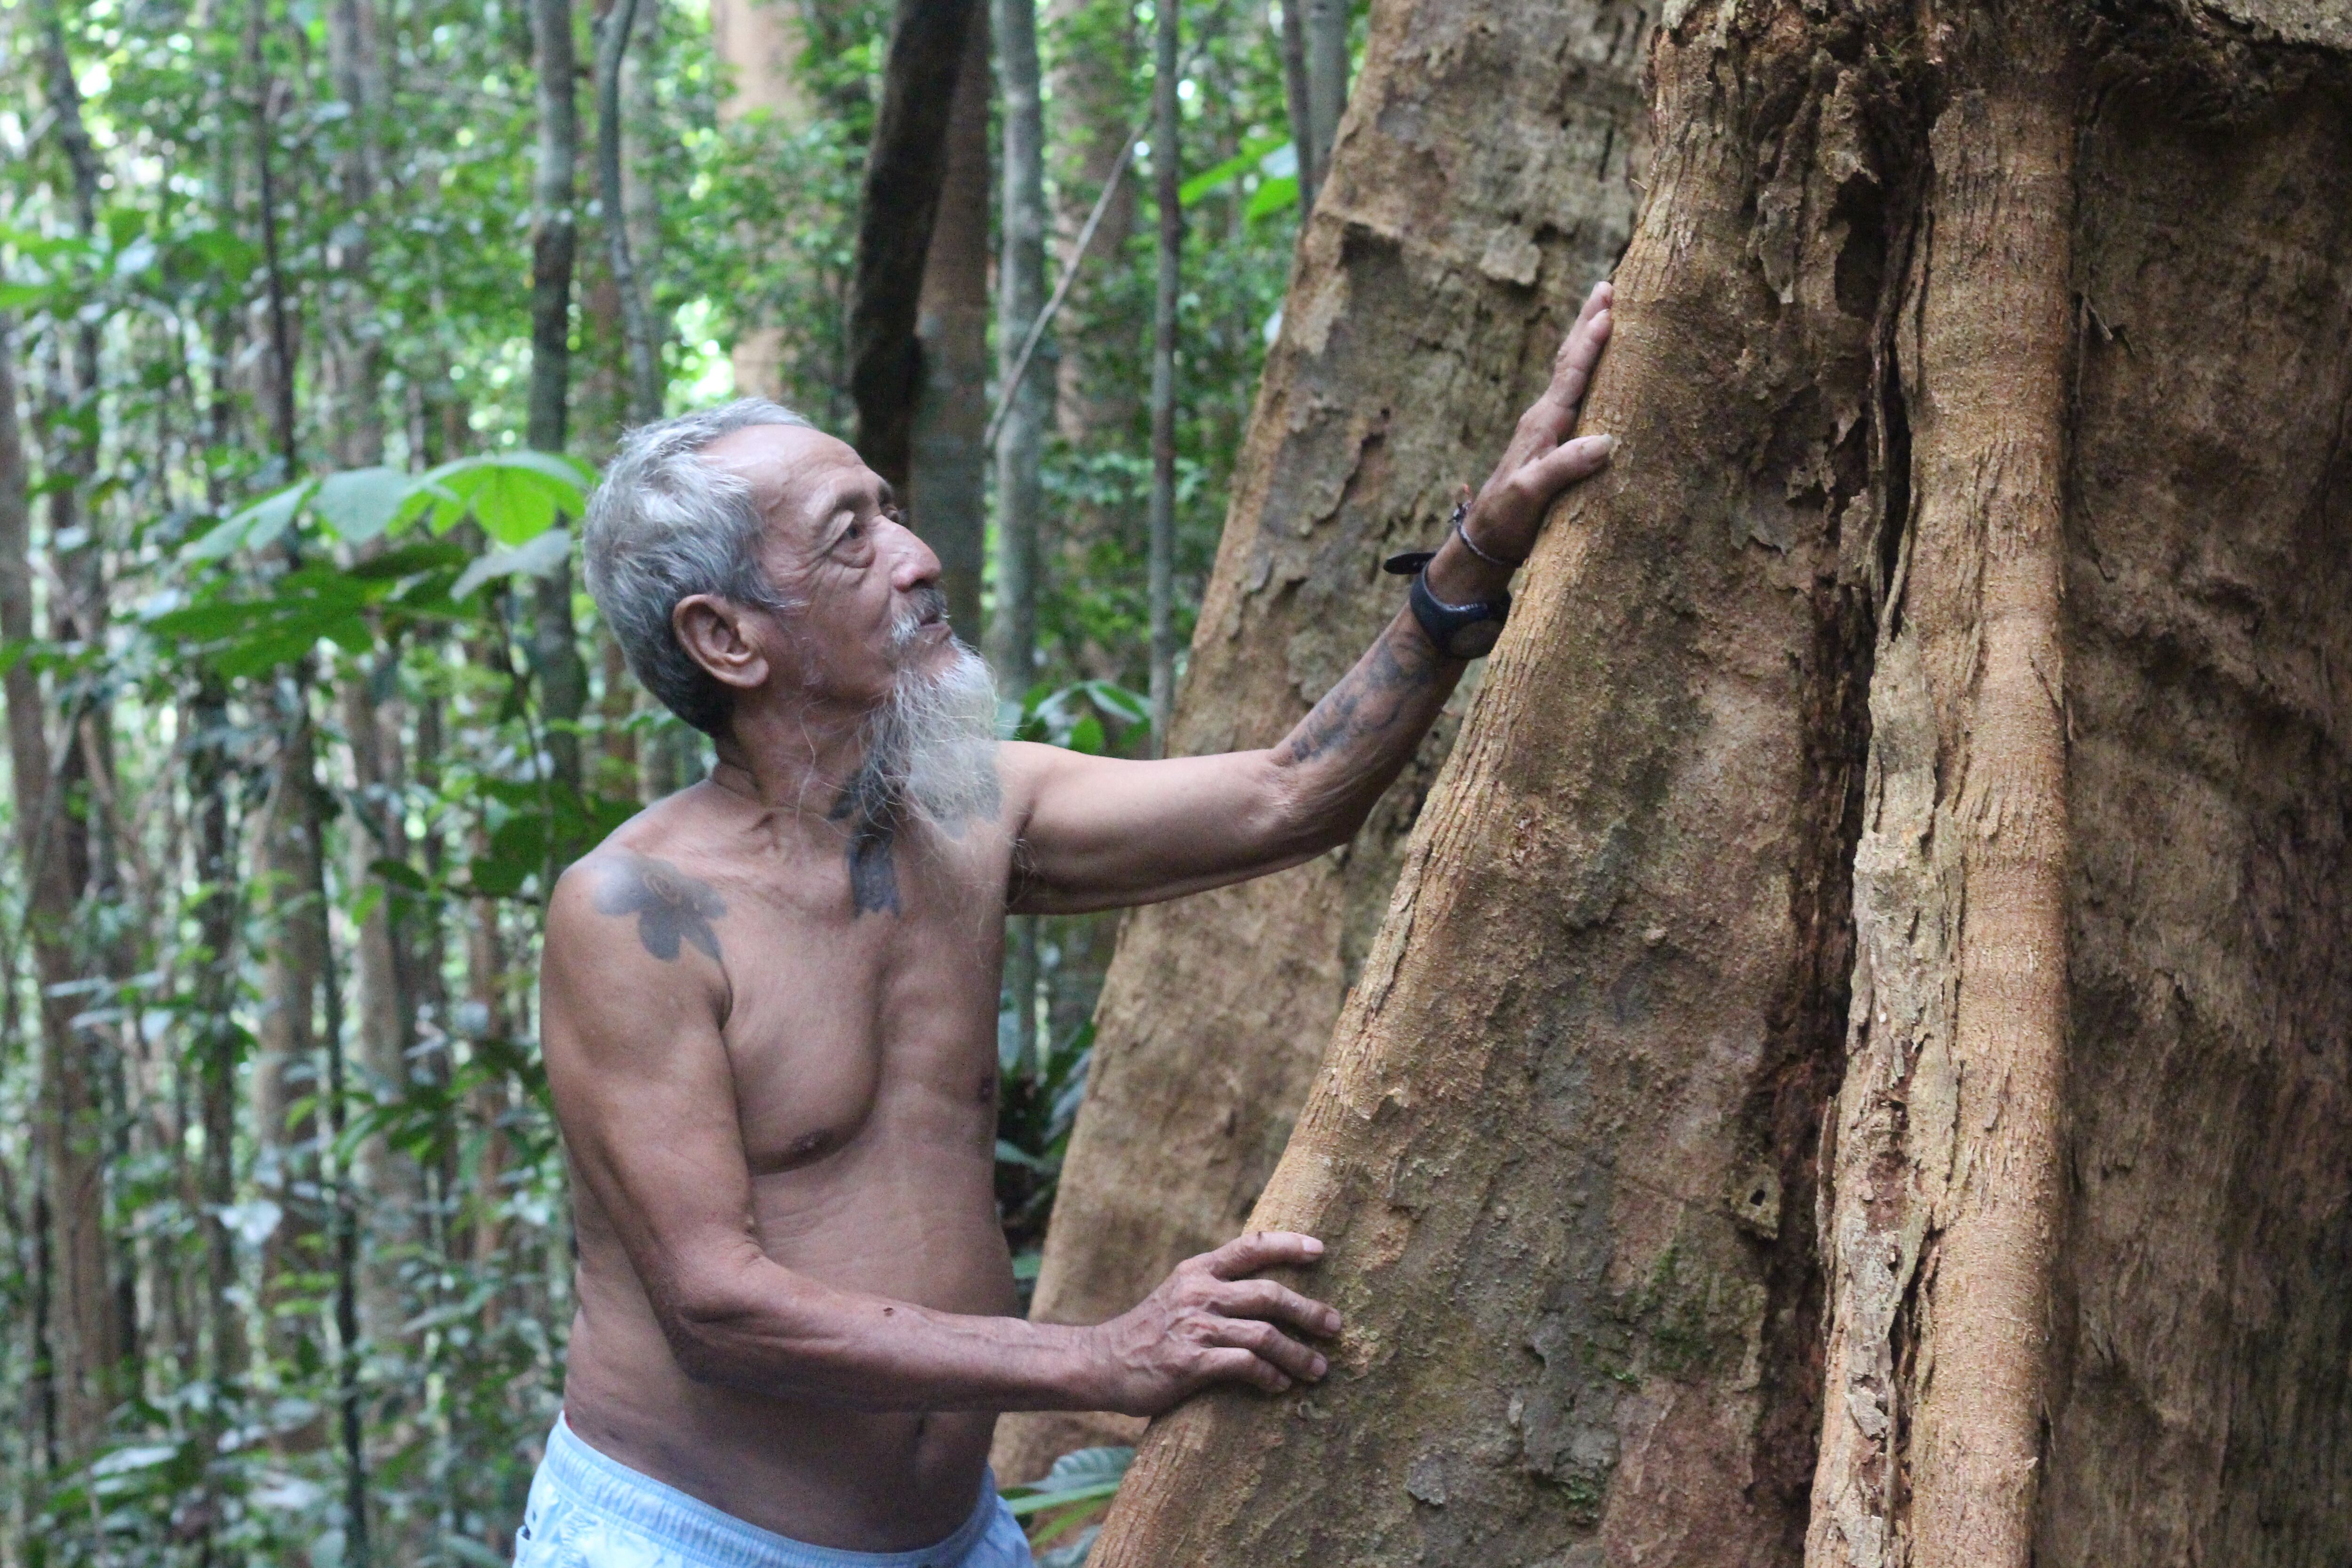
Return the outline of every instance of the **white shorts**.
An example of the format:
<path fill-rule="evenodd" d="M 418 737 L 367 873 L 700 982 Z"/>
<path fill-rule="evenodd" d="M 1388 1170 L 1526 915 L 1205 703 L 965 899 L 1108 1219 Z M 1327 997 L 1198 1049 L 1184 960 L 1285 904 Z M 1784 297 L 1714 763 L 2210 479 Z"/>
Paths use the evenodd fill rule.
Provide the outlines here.
<path fill-rule="evenodd" d="M 523 1525 L 517 1533 L 513 1568 L 1031 1568 L 1033 1559 L 1024 1532 L 988 1478 L 971 1516 L 953 1534 L 930 1548 L 901 1552 L 863 1552 L 808 1545 L 748 1523 L 606 1457 L 576 1436 L 559 1415 L 530 1489 Z"/>

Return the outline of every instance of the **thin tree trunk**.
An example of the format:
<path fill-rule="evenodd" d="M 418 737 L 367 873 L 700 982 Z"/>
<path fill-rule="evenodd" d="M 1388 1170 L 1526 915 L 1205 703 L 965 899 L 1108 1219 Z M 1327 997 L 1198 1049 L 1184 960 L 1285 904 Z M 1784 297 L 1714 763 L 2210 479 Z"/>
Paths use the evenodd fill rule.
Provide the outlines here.
<path fill-rule="evenodd" d="M 1302 183 L 1302 195 L 1319 190 L 1328 178 L 1338 130 L 1349 96 L 1350 0 L 1288 0 L 1303 8 L 1303 53 L 1308 132 L 1312 160 L 1312 184 Z"/>
<path fill-rule="evenodd" d="M 1314 132 L 1313 100 L 1308 79 L 1305 8 L 1309 0 L 1282 0 L 1281 46 L 1286 109 L 1297 162 L 1297 177 L 1299 183 L 1301 230 L 1305 231 L 1304 216 L 1312 213 L 1323 173 Z"/>
<path fill-rule="evenodd" d="M 66 1033 L 45 1032 L 42 1134 L 47 1144 L 48 1200 L 58 1233 L 54 1258 L 58 1291 L 53 1306 L 64 1457 L 68 1464 L 89 1457 L 122 1386 L 123 1363 L 137 1339 L 132 1269 L 110 1265 L 105 1167 L 125 1124 L 119 1115 L 121 1052 L 100 1031 L 65 1025 Z M 84 505 L 98 466 L 95 439 L 81 418 L 99 397 L 100 340 L 93 317 L 54 331 L 56 353 L 47 394 L 49 537 L 57 542 L 50 637 L 67 647 L 101 647 L 107 612 L 104 567 L 95 517 Z M 50 961 L 65 966 L 44 984 L 128 975 L 128 955 L 91 940 L 77 915 L 118 889 L 104 802 L 111 793 L 110 751 L 80 743 L 85 719 L 105 731 L 104 706 L 84 699 L 68 714 L 38 796 L 39 853 L 55 856 L 63 880 L 65 921 L 53 926 Z M 51 4 L 39 15 L 42 87 L 71 183 L 66 195 L 76 235 L 94 240 L 101 166 L 86 126 L 59 9 Z M 68 1018 L 89 1004 L 58 996 L 44 1004 Z"/>
<path fill-rule="evenodd" d="M 1174 686 L 1173 579 L 1175 474 L 1175 358 L 1183 220 L 1180 200 L 1181 111 L 1179 92 L 1179 5 L 1163 3 L 1156 8 L 1153 144 L 1151 151 L 1157 213 L 1156 282 L 1150 382 L 1151 471 L 1148 528 L 1149 680 L 1153 754 L 1164 752 Z"/>
<path fill-rule="evenodd" d="M 355 963 L 360 1058 L 369 1098 L 395 1100 L 410 1093 L 414 1071 L 411 1054 L 417 1042 L 416 962 L 411 949 L 412 913 L 406 890 L 372 869 L 378 859 L 406 862 L 405 804 L 397 705 L 380 705 L 372 698 L 370 675 L 355 671 L 338 692 L 352 761 L 354 800 L 345 851 L 351 886 L 379 888 L 382 892 L 359 925 Z M 369 1339 L 392 1342 L 409 1314 L 399 1279 L 423 1234 L 424 1171 L 379 1133 L 362 1140 L 355 1173 L 358 1191 L 365 1194 L 368 1258 L 362 1276 L 362 1325 Z M 383 658 L 396 661 L 397 650 L 387 649 Z"/>
<path fill-rule="evenodd" d="M 532 344 L 526 440 L 533 449 L 560 454 L 566 449 L 572 293 L 576 247 L 575 175 L 578 150 L 573 15 L 571 0 L 531 0 L 537 87 L 538 132 L 533 193 Z M 572 577 L 568 559 L 557 571 L 534 578 L 533 666 L 538 678 L 545 741 L 558 784 L 576 796 L 583 790 L 583 761 L 576 724 L 586 707 L 587 678 L 572 616 Z"/>
<path fill-rule="evenodd" d="M 598 189 L 611 281 L 618 296 L 627 372 L 626 421 L 633 426 L 658 418 L 662 406 L 662 382 L 650 319 L 633 254 L 624 172 L 624 72 L 640 0 L 614 0 L 599 19 L 596 52 Z"/>
<path fill-rule="evenodd" d="M 709 21 L 712 51 L 727 68 L 730 89 L 718 105 L 722 122 L 735 122 L 752 113 L 770 116 L 786 132 L 805 129 L 813 110 L 797 69 L 807 39 L 799 6 L 761 0 L 710 0 Z M 780 326 L 754 323 L 740 333 L 730 353 L 736 390 L 740 395 L 782 398 L 785 360 L 792 351 Z M 665 781 L 654 781 L 665 795 L 677 785 Z"/>
<path fill-rule="evenodd" d="M 988 16 L 982 11 L 971 21 L 949 129 L 947 170 L 925 267 L 917 333 L 923 374 L 911 433 L 908 497 L 912 525 L 940 558 L 951 622 L 968 641 L 982 637 L 982 594 L 986 542 L 987 417 L 990 229 L 989 130 L 992 82 Z"/>
<path fill-rule="evenodd" d="M 199 1121 L 205 1142 L 198 1188 L 207 1212 L 204 1226 L 209 1359 L 205 1373 L 221 1391 L 232 1390 L 241 1383 L 248 1360 L 244 1323 L 234 1293 L 238 1275 L 233 1237 L 226 1222 L 211 1217 L 236 1201 L 236 1073 L 242 1038 L 233 1018 L 242 900 L 230 794 L 232 776 L 226 754 L 228 719 L 226 693 L 207 681 L 188 705 L 193 763 L 191 784 L 195 826 L 195 869 L 204 890 L 196 913 L 203 948 L 195 982 Z"/>
<path fill-rule="evenodd" d="M 6 669 L 5 689 L 17 845 L 26 889 L 24 923 L 40 987 L 40 1091 L 35 1135 L 46 1202 L 45 1251 L 49 1259 L 46 1340 L 60 1464 L 71 1467 L 93 1454 L 110 1408 L 110 1385 L 115 1358 L 108 1289 L 97 1096 L 70 1019 L 80 1005 L 70 988 L 80 973 L 72 942 L 76 908 L 61 775 L 47 736 L 46 705 L 35 664 L 18 658 Z M 37 636 L 29 554 L 28 468 L 18 418 L 13 335 L 0 321 L 0 638 L 21 647 Z"/>
<path fill-rule="evenodd" d="M 317 1270 L 330 1261 L 320 1255 L 323 1221 L 316 1201 L 299 1189 L 315 1186 L 316 1117 L 305 1105 L 319 1091 L 318 991 L 326 964 L 324 911 L 314 908 L 310 814 L 316 809 L 312 729 L 296 705 L 304 700 L 299 684 L 288 679 L 267 689 L 279 738 L 270 791 L 260 822 L 257 879 L 270 915 L 263 941 L 262 1005 L 257 1026 L 252 1091 L 257 1184 L 283 1212 L 263 1247 L 261 1309 L 272 1355 L 289 1358 L 306 1330 L 284 1312 L 290 1303 L 287 1275 Z"/>
<path fill-rule="evenodd" d="M 898 0 L 884 75 L 883 94 L 865 170 L 849 308 L 850 387 L 857 421 L 855 445 L 866 462 L 896 489 L 907 485 L 913 414 L 921 376 L 916 331 L 924 268 L 948 162 L 949 127 L 967 33 L 980 0 Z"/>
<path fill-rule="evenodd" d="M 1374 38 L 1360 94 L 1378 111 L 1304 233 L 1298 270 L 1233 482 L 1231 510 L 1175 707 L 1168 752 L 1186 755 L 1273 745 L 1396 613 L 1398 592 L 1369 566 L 1387 552 L 1434 542 L 1454 488 L 1491 465 L 1498 436 L 1543 386 L 1550 354 L 1587 287 L 1622 250 L 1633 214 L 1625 174 L 1643 121 L 1637 87 L 1646 51 L 1638 11 L 1581 0 L 1553 0 L 1514 12 L 1512 26 L 1469 63 L 1459 51 L 1484 36 L 1473 13 L 1391 15 Z M 1032 1312 L 1042 1321 L 1092 1322 L 1123 1312 L 1183 1258 L 1231 1238 L 1275 1168 L 1339 1012 L 1386 908 L 1411 826 L 1454 732 L 1448 717 L 1346 851 L 1262 880 L 1129 914 L 1103 990 L 1087 1096 L 1065 1164 Z M 1092 1442 L 1132 1441 L 1140 1425 L 1122 1417 L 1023 1415 L 1002 1421 L 993 1463 L 1005 1479 L 1034 1479 L 1059 1454 Z M 1564 41 L 1585 65 L 1569 88 L 1543 62 Z M 1318 325 L 1320 300 L 1347 300 L 1346 331 Z M 1542 169 L 1542 205 L 1528 205 L 1519 179 Z M 1399 166 L 1433 169 L 1428 186 L 1393 178 Z"/>
<path fill-rule="evenodd" d="M 1045 144 L 1055 164 L 1052 222 L 1061 275 L 1078 269 L 1055 326 L 1056 397 L 1054 420 L 1061 436 L 1089 450 L 1129 437 L 1140 407 L 1129 369 L 1139 324 L 1106 286 L 1124 256 L 1137 214 L 1137 184 L 1123 170 L 1132 130 L 1131 86 L 1137 65 L 1134 8 L 1121 0 L 1047 0 L 1043 24 L 1051 47 L 1050 91 L 1045 108 Z M 1095 520 L 1082 507 L 1062 521 L 1063 549 L 1095 535 L 1116 517 Z M 1118 181 L 1083 258 L 1076 242 L 1105 185 Z"/>
<path fill-rule="evenodd" d="M 1035 0 L 993 0 L 1000 90 L 1003 100 L 997 328 L 1000 382 L 1010 381 L 1019 353 L 1045 302 L 1045 256 L 1044 129 Z M 995 456 L 998 540 L 994 613 L 988 641 L 1001 691 L 1007 701 L 1021 702 L 1035 678 L 1039 543 L 1044 500 L 1040 468 L 1045 423 L 1052 408 L 1052 378 L 1037 366 L 1015 386 L 999 427 Z M 1017 916 L 1009 926 L 1003 985 L 1013 1011 L 1014 1048 L 1020 1061 L 1035 1059 L 1036 995 L 1040 976 L 1038 920 Z"/>
<path fill-rule="evenodd" d="M 223 1215 L 236 1199 L 237 1069 L 243 1038 L 233 1016 L 238 972 L 237 937 L 244 913 L 231 794 L 227 700 L 218 682 L 206 677 L 186 706 L 190 751 L 190 795 L 194 825 L 194 869 L 202 889 L 195 914 L 202 947 L 194 981 L 195 1077 L 203 1150 L 195 1184 L 203 1240 L 205 1360 L 188 1372 L 210 1382 L 215 1396 L 199 1428 L 206 1467 L 204 1499 L 196 1506 L 207 1549 L 222 1521 L 212 1462 L 244 1389 L 249 1357 L 245 1319 L 238 1306 L 240 1279 L 234 1237 Z"/>

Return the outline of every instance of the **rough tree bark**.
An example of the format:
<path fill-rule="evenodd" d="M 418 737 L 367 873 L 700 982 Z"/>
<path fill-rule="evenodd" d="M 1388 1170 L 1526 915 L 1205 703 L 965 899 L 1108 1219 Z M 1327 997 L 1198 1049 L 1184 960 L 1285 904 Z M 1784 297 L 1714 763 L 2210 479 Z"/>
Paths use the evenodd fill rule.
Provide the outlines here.
<path fill-rule="evenodd" d="M 954 91 L 942 191 L 923 271 L 917 329 L 921 371 L 910 438 L 908 500 L 912 525 L 940 557 L 951 623 L 968 642 L 982 637 L 982 595 L 986 541 L 989 278 L 990 245 L 989 122 L 992 84 L 987 8 L 978 6 L 970 23 Z"/>
<path fill-rule="evenodd" d="M 2347 900 L 2352 487 L 2352 26 L 2338 14 L 2240 0 L 2202 6 L 1790 4 L 1670 6 L 1652 58 L 1656 150 L 1587 426 L 1620 436 L 1615 468 L 1563 508 L 1412 842 L 1388 920 L 1255 1223 L 1316 1231 L 1332 1248 L 1311 1285 L 1349 1314 L 1328 1385 L 1283 1399 L 1204 1397 L 1152 1432 L 1092 1559 L 1106 1568 L 1279 1562 L 1886 1565 L 2336 1561 L 2352 1549 L 2352 1118 Z"/>
<path fill-rule="evenodd" d="M 925 263 L 948 162 L 949 127 L 967 33 L 982 0 L 898 0 L 886 65 L 882 96 L 865 171 L 849 309 L 850 388 L 858 423 L 855 443 L 864 459 L 896 488 L 906 489 L 914 406 L 921 375 L 916 330 Z"/>
<path fill-rule="evenodd" d="M 1395 613 L 1400 595 L 1377 565 L 1385 552 L 1435 540 L 1458 484 L 1482 478 L 1512 419 L 1543 388 L 1553 351 L 1586 289 L 1622 250 L 1633 216 L 1627 163 L 1637 142 L 1643 13 L 1637 6 L 1551 0 L 1503 13 L 1391 7 L 1379 16 L 1330 189 L 1313 213 L 1235 479 L 1231 508 L 1169 732 L 1171 755 L 1272 744 L 1297 721 Z M 1040 1321 L 1094 1321 L 1127 1310 L 1180 1258 L 1231 1237 L 1273 1170 L 1396 877 L 1404 841 L 1454 731 L 1448 720 L 1349 847 L 1274 878 L 1129 915 L 1102 994 L 1089 1087 L 1066 1163 L 1033 1309 Z M 1113 1416 L 1017 1415 L 1002 1422 L 994 1462 L 1006 1478 L 1034 1477 L 1059 1453 L 1089 1442 L 1132 1440 L 1141 1424 Z"/>

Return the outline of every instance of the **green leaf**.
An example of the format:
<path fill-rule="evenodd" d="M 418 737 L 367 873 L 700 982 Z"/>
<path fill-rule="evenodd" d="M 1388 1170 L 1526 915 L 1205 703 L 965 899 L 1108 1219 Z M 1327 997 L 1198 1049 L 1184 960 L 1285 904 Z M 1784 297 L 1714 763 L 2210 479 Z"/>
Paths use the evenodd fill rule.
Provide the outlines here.
<path fill-rule="evenodd" d="M 1266 180 L 1261 184 L 1245 209 L 1244 217 L 1253 220 L 1282 211 L 1297 205 L 1300 193 L 1298 178 L 1294 174 Z"/>
<path fill-rule="evenodd" d="M 320 483 L 313 505 L 318 512 L 344 541 L 359 544 L 383 533 L 407 500 L 414 482 L 409 476 L 389 468 L 373 467 L 335 473 Z"/>
<path fill-rule="evenodd" d="M 1244 144 L 1236 155 L 1194 176 L 1181 184 L 1179 191 L 1179 205 L 1191 208 L 1204 197 L 1255 167 L 1266 155 L 1289 143 L 1291 138 L 1285 134 L 1261 137 Z"/>
<path fill-rule="evenodd" d="M 451 598 L 463 600 L 495 577 L 519 575 L 551 577 L 570 560 L 571 538 L 566 530 L 550 529 L 520 547 L 493 551 L 469 564 L 450 590 Z"/>
<path fill-rule="evenodd" d="M 1136 1451 L 1129 1446 L 1089 1447 L 1066 1453 L 1058 1458 L 1039 1485 L 1040 1491 L 1095 1486 L 1107 1481 L 1116 1483 L 1130 1470 Z"/>
<path fill-rule="evenodd" d="M 1049 1163 L 1019 1148 L 1009 1142 L 1000 1138 L 996 1142 L 994 1158 L 997 1163 L 1007 1163 L 1041 1171 L 1051 1169 Z"/>
<path fill-rule="evenodd" d="M 183 551 L 184 556 L 195 560 L 220 560 L 239 548 L 263 549 L 280 536 L 317 487 L 317 480 L 305 479 L 278 491 L 238 512 L 198 538 Z"/>
<path fill-rule="evenodd" d="M 584 510 L 585 489 L 591 478 L 578 463 L 551 454 L 525 451 L 461 459 L 437 468 L 418 480 L 400 517 L 413 517 L 430 508 L 433 531 L 442 534 L 470 513 L 497 542 L 511 546 L 525 543 L 553 526 L 559 512 L 577 517 Z"/>
<path fill-rule="evenodd" d="M 1105 728 L 1098 715 L 1090 711 L 1078 719 L 1072 726 L 1066 744 L 1069 749 L 1087 755 L 1100 755 L 1107 748 L 1107 736 Z"/>
<path fill-rule="evenodd" d="M 59 283 L 52 281 L 38 283 L 16 282 L 0 283 L 0 310 L 14 310 L 44 306 L 64 290 Z"/>
<path fill-rule="evenodd" d="M 240 280 L 250 275 L 262 258 L 258 247 L 232 231 L 209 227 L 183 236 L 182 243 L 210 262 L 232 280 Z"/>
<path fill-rule="evenodd" d="M 1017 1519 L 1053 1509 L 1112 1497 L 1118 1489 L 1118 1483 L 1115 1481 L 1054 1493 L 1041 1492 L 1005 1500 L 1007 1510 Z"/>
<path fill-rule="evenodd" d="M 422 892 L 430 890 L 430 884 L 422 873 L 406 862 L 388 858 L 379 858 L 370 862 L 369 871 L 386 881 L 410 890 Z"/>
<path fill-rule="evenodd" d="M 1082 684 L 1080 689 L 1097 708 L 1127 723 L 1147 723 L 1150 717 L 1150 700 L 1147 696 L 1108 680 L 1089 680 Z"/>

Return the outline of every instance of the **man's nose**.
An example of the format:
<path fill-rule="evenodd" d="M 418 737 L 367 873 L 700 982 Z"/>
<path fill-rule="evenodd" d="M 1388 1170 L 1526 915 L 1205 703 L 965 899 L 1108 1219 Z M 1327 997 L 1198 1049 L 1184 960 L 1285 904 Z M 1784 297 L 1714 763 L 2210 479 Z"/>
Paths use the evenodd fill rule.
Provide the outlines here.
<path fill-rule="evenodd" d="M 939 558 L 916 533 L 902 525 L 893 525 L 896 557 L 892 563 L 890 580 L 894 588 L 901 592 L 908 592 L 925 584 L 936 583 L 942 570 Z"/>

